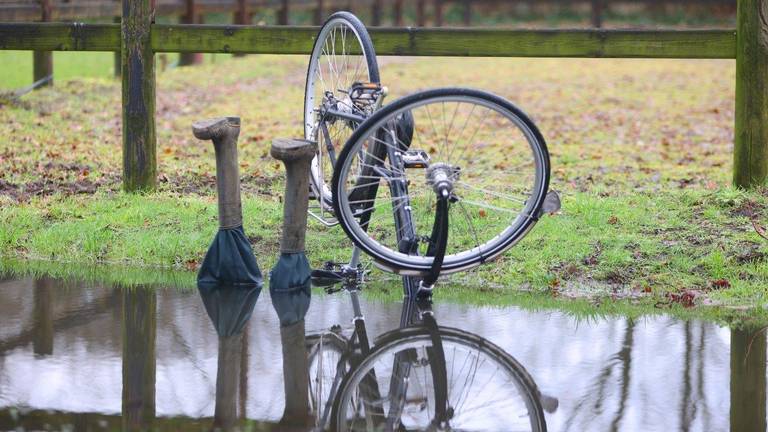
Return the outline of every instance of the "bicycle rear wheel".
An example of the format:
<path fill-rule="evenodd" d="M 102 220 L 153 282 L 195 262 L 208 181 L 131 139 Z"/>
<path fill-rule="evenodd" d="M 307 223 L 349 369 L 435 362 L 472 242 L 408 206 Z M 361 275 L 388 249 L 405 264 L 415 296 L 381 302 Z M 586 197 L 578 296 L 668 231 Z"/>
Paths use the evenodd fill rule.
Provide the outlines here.
<path fill-rule="evenodd" d="M 311 184 L 322 205 L 330 210 L 332 193 L 329 187 L 336 156 L 356 125 L 336 118 L 320 118 L 320 112 L 329 108 L 348 113 L 367 115 L 366 108 L 353 103 L 349 95 L 353 84 L 360 82 L 380 84 L 379 71 L 374 48 L 366 28 L 358 18 L 349 12 L 337 12 L 330 16 L 321 28 L 314 43 L 307 74 L 304 103 L 304 121 L 305 139 L 318 141 L 318 154 L 312 162 L 311 171 Z"/>
<path fill-rule="evenodd" d="M 347 373 L 350 367 L 348 361 L 349 351 L 348 342 L 340 335 L 331 331 L 308 335 L 306 339 L 306 345 L 309 369 L 309 399 L 311 412 L 315 418 L 315 425 L 323 430 L 329 425 L 325 424 L 329 418 L 331 406 L 327 406 L 332 400 L 338 390 L 342 377 Z"/>
<path fill-rule="evenodd" d="M 386 270 L 407 275 L 422 275 L 430 269 L 433 259 L 429 255 L 429 236 L 434 222 L 436 177 L 441 174 L 450 179 L 452 185 L 448 245 L 441 272 L 449 273 L 468 269 L 494 258 L 523 238 L 536 222 L 548 188 L 550 171 L 549 158 L 544 139 L 535 124 L 519 109 L 505 99 L 483 91 L 459 88 L 444 88 L 417 93 L 398 100 L 374 113 L 352 134 L 339 156 L 333 179 L 333 199 L 335 215 L 350 238 Z M 402 132 L 404 123 L 408 126 L 408 134 Z M 408 225 L 398 222 L 407 219 Z"/>
<path fill-rule="evenodd" d="M 412 327 L 396 330 L 384 335 L 368 356 L 346 376 L 334 404 L 332 420 L 336 432 L 388 430 L 424 431 L 429 430 L 482 431 L 546 431 L 546 425 L 539 399 L 537 386 L 525 369 L 512 357 L 486 339 L 457 329 L 440 327 L 439 331 L 445 355 L 449 419 L 443 430 L 429 427 L 435 413 L 435 384 L 432 377 L 430 363 L 437 360 L 429 356 L 433 340 L 425 327 Z M 366 400 L 361 394 L 380 394 L 379 400 Z M 376 385 L 376 392 L 364 387 Z M 375 376 L 375 382 L 365 378 Z"/>

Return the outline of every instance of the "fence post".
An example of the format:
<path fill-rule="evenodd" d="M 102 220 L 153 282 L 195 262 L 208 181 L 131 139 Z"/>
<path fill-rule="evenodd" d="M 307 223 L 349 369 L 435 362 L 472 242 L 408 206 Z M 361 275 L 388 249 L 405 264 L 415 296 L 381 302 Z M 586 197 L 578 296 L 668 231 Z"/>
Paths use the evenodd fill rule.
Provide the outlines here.
<path fill-rule="evenodd" d="M 234 14 L 233 20 L 234 24 L 241 25 L 245 25 L 250 24 L 251 19 L 248 11 L 247 4 L 247 0 L 237 0 L 237 8 Z M 246 54 L 241 53 L 237 53 L 233 55 L 236 57 L 241 57 Z"/>
<path fill-rule="evenodd" d="M 602 28 L 602 16 L 604 7 L 603 0 L 591 0 L 591 22 L 593 27 L 598 28 Z"/>
<path fill-rule="evenodd" d="M 317 0 L 317 3 L 315 11 L 314 21 L 315 25 L 322 25 L 324 18 L 324 1 L 322 0 Z"/>
<path fill-rule="evenodd" d="M 733 182 L 736 187 L 747 188 L 763 185 L 768 178 L 768 23 L 764 21 L 768 14 L 768 0 L 739 0 L 737 7 L 736 95 Z"/>
<path fill-rule="evenodd" d="M 464 25 L 468 27 L 471 26 L 472 8 L 472 1 L 470 0 L 463 0 L 463 21 Z"/>
<path fill-rule="evenodd" d="M 381 14 L 382 4 L 381 0 L 373 0 L 372 5 L 372 26 L 381 26 Z"/>
<path fill-rule="evenodd" d="M 424 27 L 426 23 L 425 8 L 425 0 L 417 0 L 416 9 L 416 19 L 418 27 Z"/>
<path fill-rule="evenodd" d="M 288 25 L 289 21 L 289 11 L 290 9 L 289 0 L 281 0 L 281 6 L 278 12 L 278 25 Z"/>
<path fill-rule="evenodd" d="M 394 0 L 393 5 L 393 21 L 394 25 L 399 27 L 403 25 L 403 0 Z"/>
<path fill-rule="evenodd" d="M 43 83 L 38 87 L 48 86 L 53 84 L 53 56 L 51 51 L 34 51 L 33 56 L 33 82 L 37 82 L 50 76 L 50 79 Z M 52 13 L 50 0 L 41 0 L 41 22 L 50 22 Z"/>
<path fill-rule="evenodd" d="M 196 0 L 185 0 L 185 14 L 182 15 L 180 21 L 183 24 L 190 24 L 201 23 L 201 19 L 197 10 Z M 202 63 L 204 57 L 199 53 L 180 53 L 179 57 L 178 66 L 184 66 Z"/>
<path fill-rule="evenodd" d="M 155 122 L 155 72 L 154 55 L 150 43 L 150 34 L 153 12 L 150 0 L 122 0 L 123 15 L 121 22 L 122 37 L 121 48 L 122 72 L 122 118 L 123 158 L 123 186 L 126 191 L 153 190 L 156 185 L 156 145 Z"/>
<path fill-rule="evenodd" d="M 434 25 L 437 27 L 441 27 L 443 24 L 443 0 L 435 0 L 434 3 Z"/>
<path fill-rule="evenodd" d="M 121 77 L 121 67 L 122 63 L 121 56 L 121 51 L 117 50 L 114 54 L 113 71 L 114 77 L 119 78 Z M 113 22 L 117 24 L 121 24 L 121 19 L 119 16 L 113 18 Z"/>

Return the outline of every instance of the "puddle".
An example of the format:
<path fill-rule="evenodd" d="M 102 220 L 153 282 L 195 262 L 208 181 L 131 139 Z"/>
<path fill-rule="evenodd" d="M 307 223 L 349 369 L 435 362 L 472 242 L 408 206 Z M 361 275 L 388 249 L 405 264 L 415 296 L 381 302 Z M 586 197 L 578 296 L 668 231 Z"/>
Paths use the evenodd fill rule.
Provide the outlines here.
<path fill-rule="evenodd" d="M 235 352 L 222 354 L 217 333 L 197 290 L 127 288 L 47 279 L 0 279 L 0 430 L 113 430 L 150 427 L 159 430 L 210 430 L 218 418 L 217 406 L 230 406 L 230 420 L 251 430 L 296 430 L 279 425 L 285 406 L 280 326 L 266 289 L 261 293 Z M 545 417 L 549 431 L 766 430 L 766 334 L 733 330 L 703 321 L 682 321 L 660 315 L 631 322 L 620 317 L 586 322 L 558 312 L 532 312 L 513 307 L 478 307 L 439 303 L 439 291 L 433 313 L 440 325 L 460 328 L 493 342 L 524 365 L 543 393 L 557 399 L 560 405 Z M 306 320 L 307 334 L 340 323 L 347 326 L 352 316 L 351 303 L 344 293 L 314 296 Z M 399 326 L 402 304 L 365 301 L 361 299 L 369 335 L 378 335 Z M 240 365 L 240 372 L 216 393 L 220 355 Z"/>

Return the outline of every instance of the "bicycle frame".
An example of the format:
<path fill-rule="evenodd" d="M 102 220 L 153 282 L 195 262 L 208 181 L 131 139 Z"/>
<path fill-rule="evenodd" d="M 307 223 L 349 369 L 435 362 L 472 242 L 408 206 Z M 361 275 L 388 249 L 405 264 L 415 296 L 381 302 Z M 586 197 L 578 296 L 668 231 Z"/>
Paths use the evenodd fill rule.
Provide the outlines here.
<path fill-rule="evenodd" d="M 386 178 L 392 200 L 398 204 L 392 207 L 398 245 L 403 253 L 418 253 L 418 239 L 411 215 L 407 184 L 401 177 L 392 175 L 378 161 L 389 160 L 395 171 L 404 172 L 405 166 L 396 144 L 395 128 L 390 128 L 388 137 L 386 129 L 382 129 L 382 135 L 375 142 L 356 186 L 354 199 L 369 203 L 360 209 L 359 216 L 363 225 L 370 218 L 373 211 L 373 203 L 379 187 L 378 177 Z M 400 327 L 422 324 L 429 328 L 434 345 L 427 351 L 434 381 L 436 400 L 436 412 L 432 423 L 438 425 L 447 421 L 447 379 L 445 358 L 437 325 L 431 310 L 431 287 L 439 272 L 439 267 L 434 275 L 429 275 L 429 290 L 424 296 L 422 279 L 418 277 L 402 276 L 404 301 L 400 323 Z M 359 364 L 360 360 L 369 354 L 371 348 L 359 299 L 360 286 L 345 287 L 352 303 L 354 329 L 349 339 L 351 350 L 339 360 L 329 398 L 336 398 L 346 361 L 354 368 Z M 366 117 L 333 109 L 327 109 L 323 113 L 319 123 L 319 129 L 328 146 L 327 150 L 331 161 L 335 165 L 335 153 L 326 121 L 349 121 L 358 126 Z M 389 387 L 390 391 L 389 400 L 404 400 L 407 390 L 407 382 L 392 382 Z M 431 238 L 432 243 L 428 253 L 436 256 L 435 262 L 439 265 L 445 252 L 445 242 L 441 242 L 442 248 L 434 246 L 437 234 L 447 236 L 447 230 L 440 234 L 434 229 Z M 364 400 L 380 400 L 380 394 L 375 376 L 366 376 L 365 380 L 371 384 L 363 387 L 371 389 L 371 393 L 362 395 Z M 387 431 L 392 429 L 399 418 L 403 404 L 396 404 L 395 410 L 391 408 L 386 418 Z M 360 249 L 353 245 L 352 256 L 346 267 L 349 271 L 358 269 L 360 262 Z M 397 358 L 394 367 L 407 367 L 402 376 L 407 376 L 410 368 L 404 358 Z M 326 425 L 330 414 L 330 404 L 326 403 L 320 424 Z M 365 408 L 382 416 L 381 408 L 366 403 Z M 444 215 L 436 214 L 436 225 L 443 216 L 447 225 L 447 209 Z M 381 104 L 385 92 L 377 102 L 377 109 Z"/>

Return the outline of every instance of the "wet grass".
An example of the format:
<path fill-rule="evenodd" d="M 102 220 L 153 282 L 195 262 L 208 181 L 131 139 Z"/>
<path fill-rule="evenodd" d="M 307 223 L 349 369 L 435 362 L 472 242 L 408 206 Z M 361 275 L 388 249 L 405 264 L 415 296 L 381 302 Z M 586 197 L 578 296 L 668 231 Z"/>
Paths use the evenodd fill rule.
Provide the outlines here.
<path fill-rule="evenodd" d="M 562 212 L 543 218 L 525 239 L 497 261 L 467 274 L 451 277 L 452 288 L 442 291 L 447 298 L 469 303 L 528 302 L 531 306 L 573 304 L 573 310 L 622 312 L 689 309 L 684 306 L 698 305 L 704 314 L 731 316 L 730 308 L 715 313 L 707 305 L 758 306 L 757 315 L 768 299 L 768 243 L 755 231 L 768 223 L 768 189 L 740 192 L 729 187 L 732 145 L 734 64 L 729 61 L 501 59 L 436 59 L 382 59 L 382 76 L 395 96 L 437 86 L 469 84 L 504 95 L 530 113 L 547 138 L 553 165 L 552 188 L 563 194 Z M 301 109 L 306 58 L 298 57 L 250 56 L 198 67 L 172 70 L 159 76 L 157 108 L 159 191 L 148 195 L 127 195 L 120 192 L 120 84 L 109 79 L 76 79 L 24 97 L 21 102 L 0 107 L 0 253 L 7 257 L 93 265 L 106 263 L 192 271 L 197 267 L 216 229 L 213 152 L 209 144 L 194 140 L 188 127 L 194 119 L 237 113 L 244 119 L 239 146 L 244 194 L 245 227 L 263 270 L 269 268 L 277 255 L 281 211 L 282 167 L 268 156 L 269 141 L 278 136 L 301 136 Z M 308 250 L 313 263 L 348 260 L 349 245 L 340 229 L 328 229 L 310 221 Z M 381 288 L 381 296 L 399 295 Z"/>

